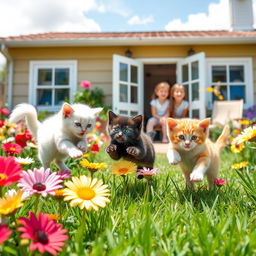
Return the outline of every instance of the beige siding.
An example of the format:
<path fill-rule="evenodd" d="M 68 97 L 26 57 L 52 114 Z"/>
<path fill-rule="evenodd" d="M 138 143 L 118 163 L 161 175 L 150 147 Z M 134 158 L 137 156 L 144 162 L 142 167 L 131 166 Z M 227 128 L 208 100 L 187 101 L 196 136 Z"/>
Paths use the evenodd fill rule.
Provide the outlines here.
<path fill-rule="evenodd" d="M 105 94 L 105 105 L 111 105 L 112 99 L 112 58 L 113 54 L 125 55 L 124 54 L 128 47 L 120 47 L 73 47 L 25 48 L 13 48 L 9 50 L 14 59 L 14 92 L 13 101 L 14 105 L 21 102 L 28 101 L 29 67 L 29 60 L 77 60 L 78 66 L 78 74 L 77 78 L 78 82 L 78 87 L 80 80 L 89 80 L 92 82 L 92 86 L 102 88 Z M 199 45 L 195 46 L 191 45 L 192 46 L 134 46 L 129 48 L 133 54 L 133 58 L 173 58 L 186 57 L 189 49 L 192 48 L 197 52 L 205 52 L 207 57 L 253 57 L 254 97 L 254 101 L 256 101 L 256 45 Z"/>

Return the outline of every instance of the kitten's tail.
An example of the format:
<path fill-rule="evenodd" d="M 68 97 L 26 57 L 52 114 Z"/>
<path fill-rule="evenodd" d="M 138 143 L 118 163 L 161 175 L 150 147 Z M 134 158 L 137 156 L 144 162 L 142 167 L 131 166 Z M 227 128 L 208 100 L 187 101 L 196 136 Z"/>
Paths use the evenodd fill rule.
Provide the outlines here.
<path fill-rule="evenodd" d="M 32 105 L 24 103 L 17 105 L 12 112 L 9 119 L 9 123 L 15 123 L 23 119 L 25 119 L 28 127 L 32 134 L 36 139 L 37 135 L 37 131 L 40 124 L 40 123 L 37 118 L 37 114 L 36 110 Z"/>
<path fill-rule="evenodd" d="M 218 138 L 216 142 L 215 143 L 215 144 L 219 150 L 220 151 L 225 148 L 226 144 L 227 144 L 227 140 L 230 132 L 229 126 L 227 125 L 225 125 L 221 134 Z"/>

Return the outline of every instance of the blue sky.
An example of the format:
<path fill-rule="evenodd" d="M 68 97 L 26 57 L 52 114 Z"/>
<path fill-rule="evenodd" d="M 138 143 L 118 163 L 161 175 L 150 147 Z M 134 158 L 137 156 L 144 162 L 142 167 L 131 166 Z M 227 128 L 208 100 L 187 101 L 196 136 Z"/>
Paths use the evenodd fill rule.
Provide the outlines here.
<path fill-rule="evenodd" d="M 219 0 L 196 0 L 192 1 L 186 0 L 181 0 L 177 1 L 171 0 L 159 0 L 151 1 L 141 0 L 143 1 L 135 0 L 130 0 L 128 1 L 123 1 L 120 7 L 124 10 L 123 14 L 114 11 L 110 14 L 109 12 L 101 13 L 94 10 L 86 13 L 87 17 L 96 20 L 101 26 L 102 31 L 140 31 L 165 30 L 165 26 L 171 20 L 177 19 L 181 19 L 181 21 L 186 22 L 189 15 L 195 13 L 208 13 L 208 8 L 210 3 L 219 3 Z M 139 16 L 142 20 L 150 16 L 152 20 L 145 24 L 137 24 L 133 25 L 128 23 L 129 19 L 135 16 Z"/>

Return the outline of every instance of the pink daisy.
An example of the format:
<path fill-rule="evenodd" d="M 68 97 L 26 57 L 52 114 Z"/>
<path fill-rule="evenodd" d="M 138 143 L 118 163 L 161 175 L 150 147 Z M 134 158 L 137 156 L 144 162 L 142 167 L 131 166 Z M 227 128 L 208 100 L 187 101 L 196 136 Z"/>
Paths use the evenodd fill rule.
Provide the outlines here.
<path fill-rule="evenodd" d="M 220 187 L 226 184 L 228 182 L 226 180 L 220 179 L 215 179 L 214 182 L 218 187 Z"/>
<path fill-rule="evenodd" d="M 10 154 L 18 154 L 22 152 L 23 150 L 23 149 L 19 144 L 13 143 L 6 143 L 2 145 L 2 147 L 4 151 L 9 153 Z"/>
<path fill-rule="evenodd" d="M 0 225 L 0 243 L 1 245 L 4 241 L 8 240 L 9 236 L 11 235 L 12 231 L 7 229 L 7 225 Z"/>
<path fill-rule="evenodd" d="M 45 170 L 43 167 L 39 169 L 35 168 L 34 169 L 34 170 L 23 171 L 18 186 L 20 187 L 31 195 L 36 193 L 40 194 L 44 197 L 46 197 L 48 193 L 49 194 L 54 195 L 54 191 L 59 189 L 63 187 L 60 184 L 62 181 L 59 175 L 55 172 L 52 173 L 49 168 Z"/>
<path fill-rule="evenodd" d="M 137 178 L 140 179 L 145 178 L 143 177 L 148 178 L 149 178 L 154 175 L 159 174 L 160 174 L 160 171 L 156 168 L 152 169 L 144 167 L 142 168 L 144 169 L 139 169 L 136 173 Z"/>
<path fill-rule="evenodd" d="M 9 185 L 10 185 L 19 180 L 20 179 L 20 175 L 22 171 L 22 170 L 19 164 L 16 162 L 14 157 L 10 157 L 0 156 L 0 186 Z"/>
<path fill-rule="evenodd" d="M 71 172 L 67 170 L 61 170 L 57 173 L 60 177 L 60 179 L 65 180 L 63 179 L 67 179 L 71 177 Z"/>
<path fill-rule="evenodd" d="M 30 246 L 30 250 L 33 251 L 37 249 L 41 254 L 48 252 L 53 255 L 57 255 L 57 251 L 62 251 L 61 247 L 64 245 L 64 241 L 68 239 L 68 236 L 64 234 L 68 231 L 62 228 L 62 224 L 56 224 L 55 220 L 50 220 L 48 214 L 44 214 L 39 211 L 38 218 L 33 212 L 29 212 L 29 218 L 23 217 L 19 219 L 20 223 L 24 226 L 18 228 L 18 230 L 22 232 L 21 238 L 26 239 L 30 239 L 33 241 Z"/>

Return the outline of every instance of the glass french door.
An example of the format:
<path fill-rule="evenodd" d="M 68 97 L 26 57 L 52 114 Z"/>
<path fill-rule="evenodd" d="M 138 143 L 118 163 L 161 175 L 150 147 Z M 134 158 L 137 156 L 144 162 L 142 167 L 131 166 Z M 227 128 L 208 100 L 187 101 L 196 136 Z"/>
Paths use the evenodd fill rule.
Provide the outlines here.
<path fill-rule="evenodd" d="M 143 65 L 141 61 L 118 55 L 113 55 L 113 84 L 112 88 L 113 92 L 113 109 L 114 113 L 129 116 L 135 116 L 139 114 L 143 114 Z"/>
<path fill-rule="evenodd" d="M 206 83 L 205 74 L 206 70 L 205 63 L 205 55 L 202 51 L 201 53 L 195 54 L 186 58 L 180 61 L 177 66 L 178 70 L 178 82 L 184 86 L 186 90 L 186 97 L 189 103 L 189 118 L 197 118 L 201 119 L 206 117 L 205 94 Z"/>

